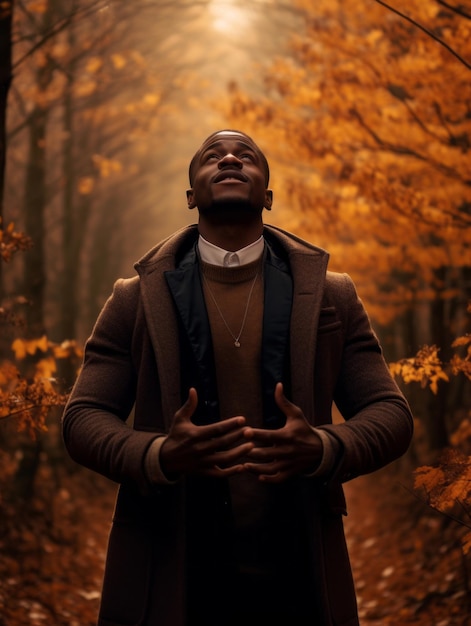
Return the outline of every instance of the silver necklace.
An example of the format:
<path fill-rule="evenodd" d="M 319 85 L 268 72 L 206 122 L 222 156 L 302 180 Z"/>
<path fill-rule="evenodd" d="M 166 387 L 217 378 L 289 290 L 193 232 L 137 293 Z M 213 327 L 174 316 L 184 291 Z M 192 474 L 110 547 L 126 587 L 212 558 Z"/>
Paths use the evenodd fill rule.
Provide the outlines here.
<path fill-rule="evenodd" d="M 257 272 L 252 283 L 249 293 L 242 322 L 239 332 L 237 336 L 233 333 L 224 317 L 222 312 L 209 285 L 208 281 L 202 272 L 203 279 L 210 295 L 219 314 L 223 322 L 234 341 L 234 345 L 237 349 L 241 346 L 240 342 L 240 338 L 242 334 L 245 324 L 248 312 L 249 305 L 254 287 L 258 276 L 259 272 Z"/>

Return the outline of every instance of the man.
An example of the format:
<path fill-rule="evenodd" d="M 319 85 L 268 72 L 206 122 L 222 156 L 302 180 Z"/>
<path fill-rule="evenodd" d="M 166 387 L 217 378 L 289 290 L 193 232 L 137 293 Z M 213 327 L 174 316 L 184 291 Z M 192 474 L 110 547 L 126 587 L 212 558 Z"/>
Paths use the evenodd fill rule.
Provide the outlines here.
<path fill-rule="evenodd" d="M 198 210 L 198 224 L 183 229 L 156 246 L 136 266 L 139 277 L 118 281 L 87 342 L 84 363 L 63 416 L 63 438 L 73 459 L 121 484 L 109 543 L 99 625 L 213 626 L 353 626 L 358 624 L 355 594 L 341 520 L 346 511 L 341 483 L 377 469 L 405 453 L 412 435 L 412 420 L 407 403 L 391 377 L 366 313 L 348 276 L 326 272 L 328 253 L 286 232 L 263 224 L 262 212 L 272 206 L 268 162 L 254 141 L 242 132 L 224 129 L 209 136 L 191 160 L 188 208 Z M 336 403 L 345 421 L 332 425 L 332 402 Z M 132 412 L 132 426 L 126 423 Z"/>

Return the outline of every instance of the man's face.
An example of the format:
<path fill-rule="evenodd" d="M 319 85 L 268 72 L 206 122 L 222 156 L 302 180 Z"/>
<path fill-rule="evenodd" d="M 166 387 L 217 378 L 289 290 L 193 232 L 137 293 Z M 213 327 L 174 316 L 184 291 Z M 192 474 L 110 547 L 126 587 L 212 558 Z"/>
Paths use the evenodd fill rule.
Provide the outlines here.
<path fill-rule="evenodd" d="M 271 191 L 266 189 L 266 178 L 267 174 L 260 151 L 243 135 L 235 132 L 224 131 L 215 135 L 208 141 L 204 143 L 195 162 L 192 188 L 187 193 L 189 208 L 198 208 L 200 214 L 223 214 L 227 212 L 241 211 L 260 214 L 264 207 L 271 208 L 272 195 Z"/>

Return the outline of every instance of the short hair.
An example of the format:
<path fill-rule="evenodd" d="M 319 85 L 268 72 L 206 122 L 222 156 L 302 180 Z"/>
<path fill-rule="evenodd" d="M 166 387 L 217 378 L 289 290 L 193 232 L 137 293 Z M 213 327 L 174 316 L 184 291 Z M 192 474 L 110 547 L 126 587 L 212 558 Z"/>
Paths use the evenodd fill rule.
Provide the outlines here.
<path fill-rule="evenodd" d="M 244 138 L 247 142 L 257 153 L 261 159 L 263 167 L 265 171 L 265 183 L 267 188 L 268 188 L 270 172 L 268 162 L 263 152 L 249 135 L 241 131 L 232 129 L 222 129 L 214 132 L 207 137 L 194 155 L 190 162 L 189 169 L 189 176 L 190 186 L 193 186 L 195 171 L 198 159 L 209 143 L 218 135 L 225 133 L 237 134 Z"/>

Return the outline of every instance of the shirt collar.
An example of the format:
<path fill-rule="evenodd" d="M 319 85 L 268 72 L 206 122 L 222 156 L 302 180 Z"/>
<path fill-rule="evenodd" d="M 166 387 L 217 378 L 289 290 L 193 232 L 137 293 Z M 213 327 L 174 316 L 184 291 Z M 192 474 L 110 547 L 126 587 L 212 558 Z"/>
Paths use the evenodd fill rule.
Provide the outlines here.
<path fill-rule="evenodd" d="M 264 247 L 264 240 L 263 235 L 258 239 L 247 246 L 237 251 L 233 252 L 225 250 L 211 243 L 199 235 L 198 245 L 201 258 L 205 263 L 226 267 L 231 267 L 248 264 L 260 258 Z"/>

